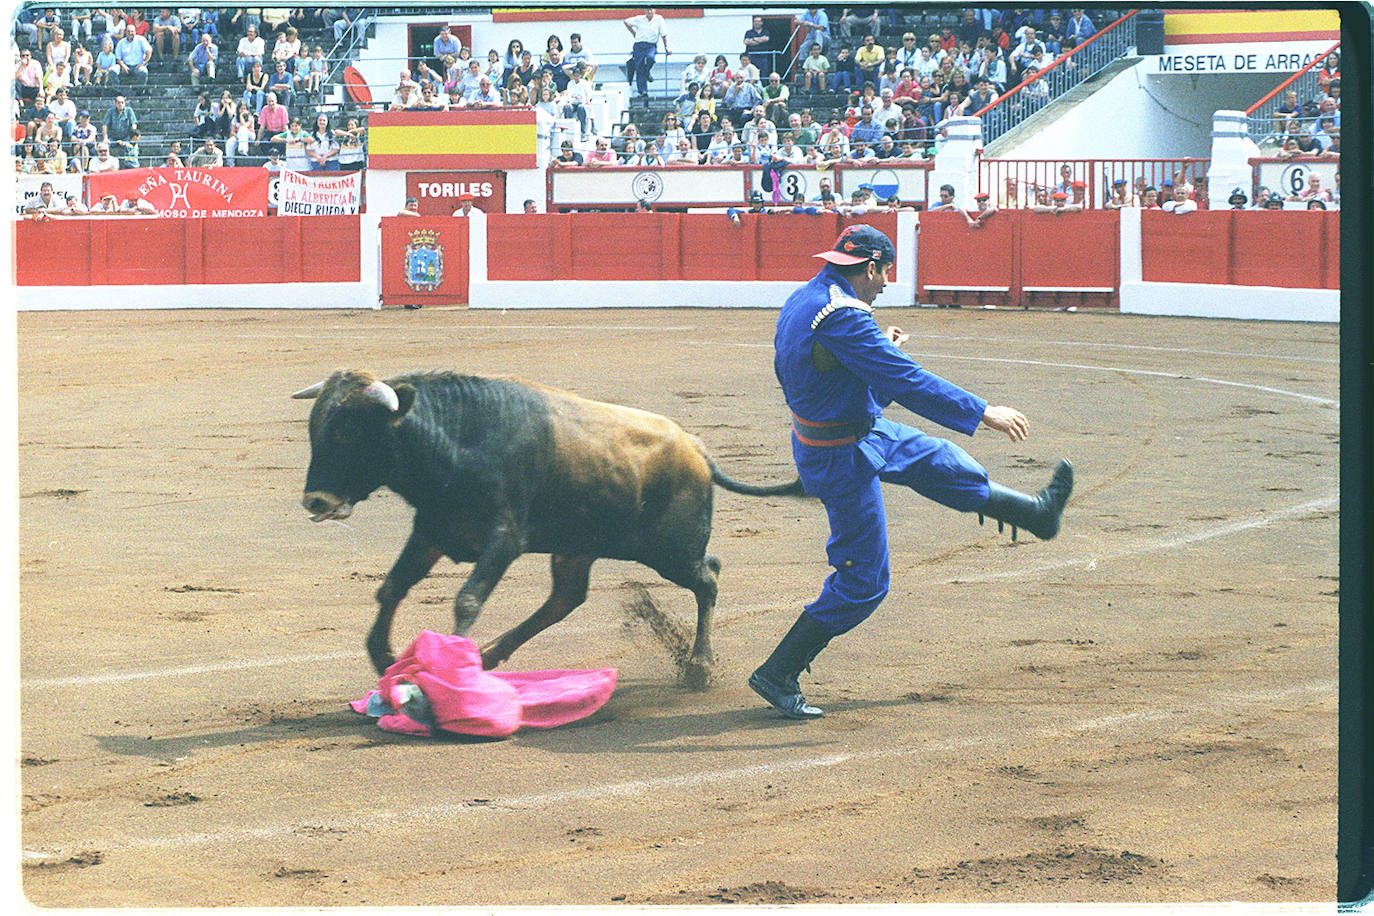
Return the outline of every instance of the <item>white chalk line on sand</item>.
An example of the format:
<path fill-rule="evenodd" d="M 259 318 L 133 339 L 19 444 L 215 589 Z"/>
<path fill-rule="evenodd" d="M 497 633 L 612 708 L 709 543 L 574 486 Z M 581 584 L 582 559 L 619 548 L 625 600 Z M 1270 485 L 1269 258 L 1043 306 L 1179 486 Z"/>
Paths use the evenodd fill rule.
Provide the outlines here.
<path fill-rule="evenodd" d="M 145 848 L 182 849 L 276 839 L 308 829 L 343 830 L 372 830 L 395 824 L 445 823 L 514 810 L 537 810 L 621 798 L 636 798 L 709 785 L 830 768 L 848 763 L 864 763 L 885 758 L 938 754 L 1007 743 L 1004 735 L 991 733 L 958 739 L 926 741 L 913 745 L 829 754 L 729 768 L 573 787 L 549 792 L 490 799 L 482 804 L 446 803 L 408 807 L 401 811 L 384 810 L 321 822 L 286 821 L 254 827 L 234 827 L 216 831 L 127 838 L 108 842 L 92 841 L 104 848 Z M 1058 738 L 1119 730 L 1145 723 L 1194 720 L 1202 714 L 1254 705 L 1272 706 L 1277 700 L 1337 695 L 1338 682 L 1329 680 L 1264 691 L 1221 694 L 1210 697 L 1205 707 L 1191 702 L 1171 709 L 1156 708 L 1088 719 L 1062 725 L 1045 725 L 1030 733 L 1041 738 Z M 53 861 L 74 851 L 40 850 L 24 850 L 26 861 Z"/>
<path fill-rule="evenodd" d="M 1193 381 L 1256 391 L 1304 400 L 1324 406 L 1339 407 L 1339 400 L 1273 387 L 1171 371 L 1136 369 L 1121 367 L 1061 363 L 1036 360 L 922 352 L 920 356 L 932 358 L 1024 365 L 1119 374 L 1138 375 L 1176 380 Z M 772 344 L 752 343 L 721 343 L 717 341 L 690 341 L 690 345 L 720 345 L 732 347 L 772 349 Z"/>
<path fill-rule="evenodd" d="M 1297 519 L 1339 507 L 1339 494 L 1332 494 L 1327 496 L 1246 519 L 1232 521 L 1224 524 L 1147 542 L 1140 542 L 1089 556 L 1018 567 L 1014 569 L 973 576 L 958 576 L 948 581 L 957 584 L 975 584 L 1036 575 L 1071 568 L 1096 569 L 1099 563 L 1165 550 L 1169 550 L 1216 538 L 1229 536 L 1291 519 Z"/>

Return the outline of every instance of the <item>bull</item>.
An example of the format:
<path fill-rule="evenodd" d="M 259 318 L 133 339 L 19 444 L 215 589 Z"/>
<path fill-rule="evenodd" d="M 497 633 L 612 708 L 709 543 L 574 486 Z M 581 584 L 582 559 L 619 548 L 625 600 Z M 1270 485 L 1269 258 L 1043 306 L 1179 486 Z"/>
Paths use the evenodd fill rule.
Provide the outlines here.
<path fill-rule="evenodd" d="M 386 485 L 415 509 L 410 537 L 376 593 L 378 613 L 365 642 L 369 658 L 379 674 L 394 662 L 389 637 L 396 607 L 442 556 L 474 566 L 454 601 L 455 633 L 465 635 L 510 564 L 525 552 L 551 555 L 552 589 L 546 601 L 531 616 L 480 649 L 484 668 L 496 667 L 533 636 L 566 617 L 586 599 L 591 564 L 600 557 L 636 561 L 695 594 L 697 608 L 696 634 L 685 674 L 692 686 L 704 687 L 712 666 L 711 631 L 720 561 L 706 551 L 712 524 L 713 485 L 752 496 L 800 495 L 801 482 L 759 487 L 731 479 L 716 467 L 702 442 L 670 419 L 646 411 L 589 400 L 564 391 L 512 379 L 469 376 L 445 372 L 407 374 L 383 381 L 366 372 L 341 370 L 291 397 L 316 400 L 309 418 L 311 454 L 302 503 L 314 522 L 347 518 L 356 504 Z"/>

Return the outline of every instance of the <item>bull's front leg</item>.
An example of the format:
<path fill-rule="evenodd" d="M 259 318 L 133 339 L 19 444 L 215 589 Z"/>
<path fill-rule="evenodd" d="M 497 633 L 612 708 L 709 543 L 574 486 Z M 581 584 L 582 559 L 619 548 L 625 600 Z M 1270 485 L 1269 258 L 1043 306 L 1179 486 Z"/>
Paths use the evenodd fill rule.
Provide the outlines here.
<path fill-rule="evenodd" d="M 468 579 L 460 589 L 455 599 L 455 635 L 465 636 L 479 614 L 484 604 L 512 562 L 523 553 L 524 545 L 517 525 L 507 520 L 495 525 L 491 531 Z"/>
<path fill-rule="evenodd" d="M 395 661 L 390 646 L 390 633 L 396 608 L 412 587 L 427 575 L 443 553 L 432 546 L 416 529 L 412 529 L 406 545 L 376 593 L 376 599 L 379 605 L 377 617 L 365 641 L 370 660 L 380 675 Z"/>

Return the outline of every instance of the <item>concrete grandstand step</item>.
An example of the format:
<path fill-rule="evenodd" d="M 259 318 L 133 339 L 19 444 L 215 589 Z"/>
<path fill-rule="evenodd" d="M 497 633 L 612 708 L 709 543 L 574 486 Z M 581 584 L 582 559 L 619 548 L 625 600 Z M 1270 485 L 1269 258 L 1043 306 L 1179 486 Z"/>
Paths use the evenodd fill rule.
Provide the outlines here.
<path fill-rule="evenodd" d="M 1140 64 L 1143 60 L 1138 57 L 1126 57 L 1114 61 L 1098 73 L 1054 99 L 985 146 L 984 156 L 991 158 L 1001 156 L 1043 131 L 1052 127 L 1063 115 L 1111 81 L 1115 76 Z"/>

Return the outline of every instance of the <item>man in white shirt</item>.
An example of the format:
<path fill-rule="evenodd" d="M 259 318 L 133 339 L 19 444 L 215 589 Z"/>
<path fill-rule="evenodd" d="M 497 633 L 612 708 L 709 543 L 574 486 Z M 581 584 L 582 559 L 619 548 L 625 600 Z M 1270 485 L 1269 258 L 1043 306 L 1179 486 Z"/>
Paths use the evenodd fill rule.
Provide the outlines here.
<path fill-rule="evenodd" d="M 581 139 L 585 142 L 588 126 L 588 117 L 586 107 L 590 103 L 591 85 L 587 80 L 585 68 L 580 65 L 572 71 L 572 77 L 566 89 L 561 95 L 564 117 L 575 117 L 579 122 Z"/>
<path fill-rule="evenodd" d="M 475 221 L 479 221 L 485 223 L 486 216 L 483 210 L 474 206 L 475 196 L 470 193 L 462 193 L 458 199 L 460 204 L 459 208 L 453 212 L 452 216 L 457 217 L 466 217 Z"/>
<path fill-rule="evenodd" d="M 265 41 L 258 35 L 255 26 L 249 25 L 246 29 L 245 35 L 239 42 L 237 48 L 237 61 L 238 77 L 240 81 L 244 80 L 247 73 L 253 63 L 261 63 L 265 52 Z"/>
<path fill-rule="evenodd" d="M 892 88 L 883 88 L 880 93 L 880 104 L 874 108 L 873 121 L 878 124 L 885 126 L 889 120 L 895 119 L 900 124 L 902 120 L 902 110 L 900 105 L 894 101 L 894 94 Z"/>
<path fill-rule="evenodd" d="M 647 8 L 644 15 L 626 18 L 623 23 L 633 37 L 632 56 L 626 67 L 627 79 L 633 78 L 637 88 L 636 97 L 648 100 L 647 84 L 655 59 L 658 42 L 662 42 L 665 56 L 670 56 L 667 40 L 666 21 L 652 8 Z"/>
<path fill-rule="evenodd" d="M 495 90 L 489 77 L 482 75 L 479 80 L 479 86 L 477 90 L 465 98 L 465 106 L 481 108 L 496 108 L 502 105 L 501 97 Z"/>
<path fill-rule="evenodd" d="M 699 164 L 699 156 L 697 150 L 690 140 L 683 138 L 678 140 L 676 147 L 670 151 L 666 158 L 666 162 L 670 164 L 680 163 L 685 164 Z"/>
<path fill-rule="evenodd" d="M 108 143 L 102 142 L 97 144 L 96 151 L 96 156 L 91 159 L 88 168 L 89 174 L 96 174 L 118 170 L 120 166 L 118 159 L 110 155 L 110 148 Z"/>

